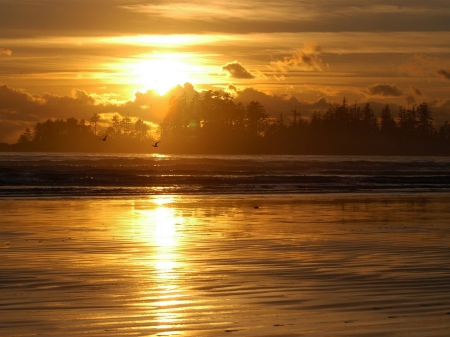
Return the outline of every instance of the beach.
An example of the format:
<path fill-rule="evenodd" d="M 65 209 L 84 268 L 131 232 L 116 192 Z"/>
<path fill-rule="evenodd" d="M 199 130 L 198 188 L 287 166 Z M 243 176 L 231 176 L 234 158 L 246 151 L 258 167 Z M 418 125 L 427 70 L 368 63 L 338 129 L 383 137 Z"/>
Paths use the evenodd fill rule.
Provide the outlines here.
<path fill-rule="evenodd" d="M 109 197 L 21 197 L 0 199 L 1 222 L 0 235 L 0 336 L 336 336 L 447 336 L 450 329 L 450 244 L 449 237 L 450 193 L 399 193 L 266 194 L 160 195 Z"/>

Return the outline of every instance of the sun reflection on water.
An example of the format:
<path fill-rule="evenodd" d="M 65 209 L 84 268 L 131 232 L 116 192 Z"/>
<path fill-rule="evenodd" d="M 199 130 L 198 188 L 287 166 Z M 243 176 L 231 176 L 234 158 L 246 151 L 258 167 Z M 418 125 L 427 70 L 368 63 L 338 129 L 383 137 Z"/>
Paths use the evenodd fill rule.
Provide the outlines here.
<path fill-rule="evenodd" d="M 150 249 L 147 264 L 155 271 L 151 274 L 155 283 L 154 289 L 156 300 L 149 304 L 150 310 L 154 311 L 157 328 L 162 334 L 167 335 L 178 333 L 176 330 L 181 318 L 178 308 L 184 303 L 184 292 L 181 286 L 179 273 L 183 263 L 182 257 L 179 250 L 180 241 L 179 230 L 183 225 L 184 221 L 183 217 L 178 215 L 175 209 L 169 206 L 175 201 L 171 196 L 162 196 L 151 200 L 157 207 L 140 210 L 141 216 L 140 224 L 142 232 L 147 240 Z"/>

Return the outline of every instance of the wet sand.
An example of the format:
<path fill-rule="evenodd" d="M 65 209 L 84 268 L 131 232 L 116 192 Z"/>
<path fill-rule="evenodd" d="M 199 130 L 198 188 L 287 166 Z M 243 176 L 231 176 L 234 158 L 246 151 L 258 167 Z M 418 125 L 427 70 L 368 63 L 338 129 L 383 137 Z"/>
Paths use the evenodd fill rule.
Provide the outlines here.
<path fill-rule="evenodd" d="M 450 329 L 450 194 L 331 194 L 325 195 L 168 196 L 128 199 L 108 199 L 96 198 L 0 200 L 0 336 L 274 336 L 447 336 Z"/>

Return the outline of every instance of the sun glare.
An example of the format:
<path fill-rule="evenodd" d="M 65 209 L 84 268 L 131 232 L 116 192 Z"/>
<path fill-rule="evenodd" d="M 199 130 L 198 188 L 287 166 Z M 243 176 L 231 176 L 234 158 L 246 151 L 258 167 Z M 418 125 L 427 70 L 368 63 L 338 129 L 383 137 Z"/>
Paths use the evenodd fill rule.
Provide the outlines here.
<path fill-rule="evenodd" d="M 170 57 L 166 58 L 162 55 L 155 59 L 143 60 L 132 65 L 132 71 L 136 84 L 142 86 L 138 89 L 145 90 L 156 90 L 160 95 L 164 95 L 169 90 L 177 85 L 182 85 L 190 80 L 188 75 L 189 65 Z"/>
<path fill-rule="evenodd" d="M 185 295 L 188 291 L 183 288 L 184 279 L 180 277 L 180 271 L 185 269 L 185 261 L 182 253 L 179 231 L 183 226 L 185 220 L 176 208 L 170 205 L 175 202 L 175 198 L 171 196 L 158 196 L 152 199 L 152 204 L 138 203 L 136 211 L 136 221 L 132 223 L 136 226 L 136 230 L 142 234 L 140 240 L 145 238 L 148 242 L 148 257 L 141 260 L 154 272 L 148 273 L 152 283 L 152 295 L 150 300 L 142 305 L 149 305 L 149 310 L 154 311 L 156 307 L 156 317 L 152 319 L 151 324 L 156 324 L 159 331 L 158 336 L 180 334 L 177 328 L 182 325 L 183 313 L 179 309 L 184 307 L 186 302 Z M 144 288 L 144 292 L 148 297 L 149 290 Z"/>

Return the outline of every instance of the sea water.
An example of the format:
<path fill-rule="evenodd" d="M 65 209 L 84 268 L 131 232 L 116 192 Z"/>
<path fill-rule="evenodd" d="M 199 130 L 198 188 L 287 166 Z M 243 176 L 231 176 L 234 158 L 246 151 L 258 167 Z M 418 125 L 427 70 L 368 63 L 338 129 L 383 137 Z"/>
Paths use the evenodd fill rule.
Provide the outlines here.
<path fill-rule="evenodd" d="M 21 196 L 110 196 L 176 194 L 260 194 L 374 192 L 441 192 L 450 191 L 450 157 L 388 157 L 366 156 L 313 156 L 291 155 L 198 155 L 122 154 L 59 153 L 0 153 L 0 196 L 6 197 Z"/>

